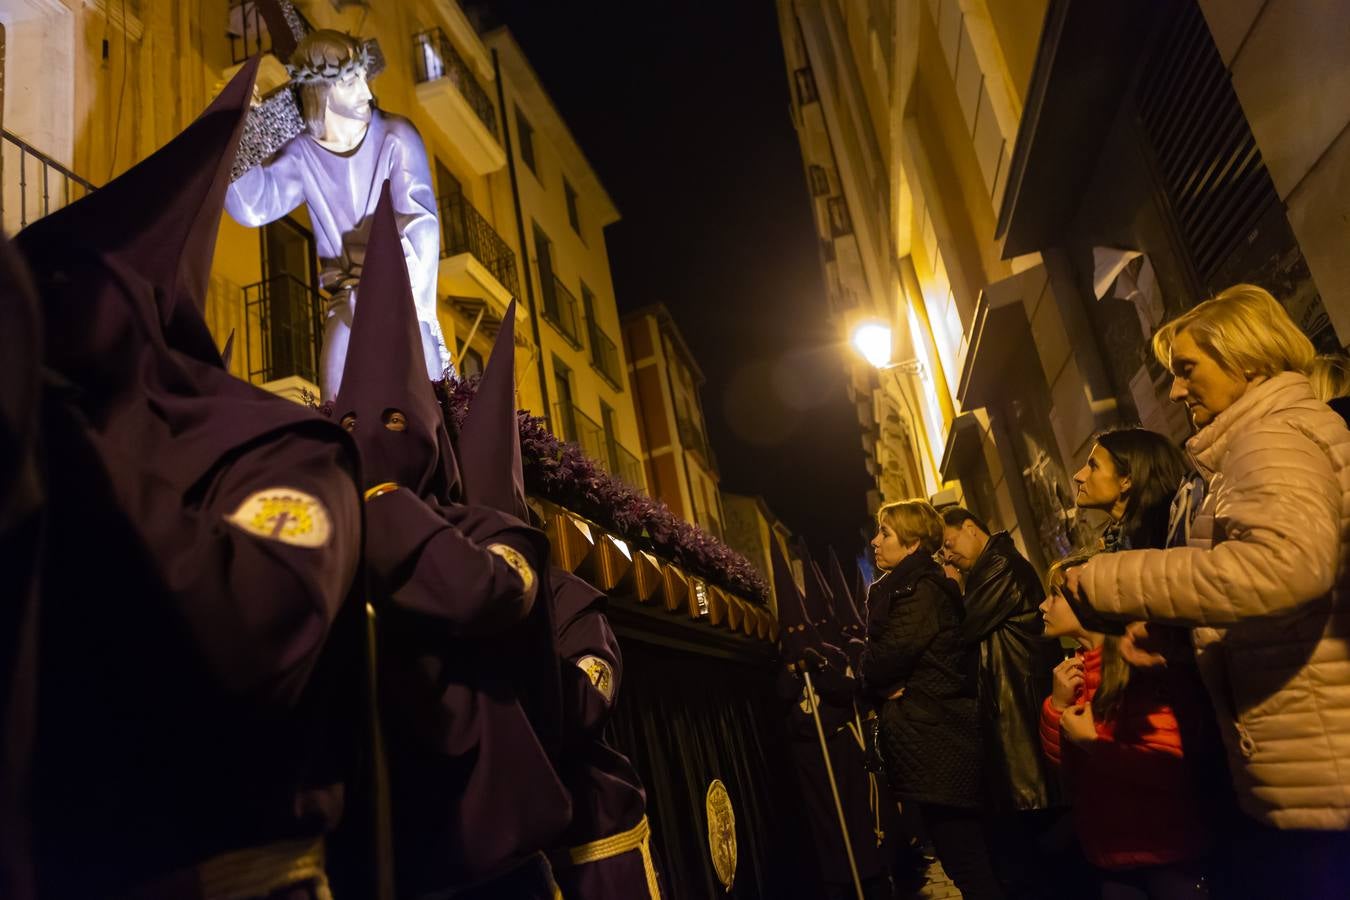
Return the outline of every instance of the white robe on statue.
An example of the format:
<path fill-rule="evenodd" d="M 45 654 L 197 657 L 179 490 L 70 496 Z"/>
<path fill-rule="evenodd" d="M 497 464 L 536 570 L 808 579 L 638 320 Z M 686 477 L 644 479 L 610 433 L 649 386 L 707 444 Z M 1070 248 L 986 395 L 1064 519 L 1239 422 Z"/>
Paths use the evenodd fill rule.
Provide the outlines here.
<path fill-rule="evenodd" d="M 339 390 L 369 226 L 385 178 L 389 179 L 422 336 L 428 378 L 436 381 L 453 368 L 438 320 L 436 288 L 440 250 L 437 206 L 424 144 L 415 127 L 406 119 L 373 108 L 369 128 L 360 145 L 345 154 L 325 149 L 306 133 L 295 137 L 263 165 L 252 168 L 229 187 L 225 208 L 238 223 L 255 228 L 281 218 L 305 202 L 313 224 L 320 265 L 320 284 L 332 297 L 326 307 L 320 377 L 323 400 L 332 400 Z"/>

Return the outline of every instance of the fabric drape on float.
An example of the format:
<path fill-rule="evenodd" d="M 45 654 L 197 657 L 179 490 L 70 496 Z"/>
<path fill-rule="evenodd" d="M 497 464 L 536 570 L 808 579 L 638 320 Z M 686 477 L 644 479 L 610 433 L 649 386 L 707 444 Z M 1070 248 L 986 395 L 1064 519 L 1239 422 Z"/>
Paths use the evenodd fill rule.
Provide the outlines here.
<path fill-rule="evenodd" d="M 821 896 L 819 877 L 804 823 L 803 804 L 791 766 L 781 704 L 773 695 L 773 669 L 765 664 L 751 665 L 674 650 L 621 636 L 625 675 L 611 726 L 611 740 L 636 766 L 646 787 L 654 850 L 661 870 L 663 897 L 684 900 L 727 897 L 771 899 Z M 718 880 L 709 856 L 705 801 L 710 781 L 723 780 L 734 807 L 738 855 L 734 884 L 729 894 Z"/>

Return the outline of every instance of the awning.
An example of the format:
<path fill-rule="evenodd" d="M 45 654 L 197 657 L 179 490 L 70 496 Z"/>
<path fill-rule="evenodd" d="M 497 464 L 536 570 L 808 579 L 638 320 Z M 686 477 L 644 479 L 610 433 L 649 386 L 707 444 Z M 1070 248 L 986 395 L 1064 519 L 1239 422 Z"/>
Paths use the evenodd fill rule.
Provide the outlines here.
<path fill-rule="evenodd" d="M 964 410 L 971 410 L 994 404 L 1005 390 L 1016 390 L 1023 380 L 1021 375 L 1039 364 L 1023 298 L 1023 290 L 1027 273 L 1020 273 L 988 285 L 980 292 L 971 326 L 969 348 L 961 374 L 958 393 L 960 407 Z"/>
<path fill-rule="evenodd" d="M 1074 214 L 1095 169 L 1107 131 L 1118 112 L 1157 24 L 1167 22 L 1180 0 L 1051 0 L 1011 161 L 1008 181 L 999 214 L 995 238 L 1003 240 L 1003 258 L 1008 259 L 1060 243 L 1061 230 Z"/>

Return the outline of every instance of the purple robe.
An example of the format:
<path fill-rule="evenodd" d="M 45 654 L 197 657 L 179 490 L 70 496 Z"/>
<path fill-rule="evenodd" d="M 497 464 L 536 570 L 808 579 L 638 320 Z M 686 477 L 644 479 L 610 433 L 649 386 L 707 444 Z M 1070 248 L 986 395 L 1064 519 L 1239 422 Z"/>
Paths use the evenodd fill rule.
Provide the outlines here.
<path fill-rule="evenodd" d="M 43 365 L 50 373 L 40 428 L 48 497 L 40 573 L 36 745 L 31 808 L 40 897 L 113 897 L 226 853 L 321 837 L 337 819 L 356 752 L 357 716 L 347 699 L 363 685 L 359 607 L 346 603 L 360 558 L 361 513 L 355 448 L 345 431 L 309 411 L 229 376 L 201 317 L 228 172 L 259 63 L 252 61 L 185 132 L 116 180 L 26 228 L 15 241 L 33 272 L 44 315 Z"/>
<path fill-rule="evenodd" d="M 866 882 L 879 877 L 882 871 L 875 816 L 871 803 L 872 782 L 863 764 L 864 755 L 853 732 L 854 714 L 853 705 L 854 679 L 840 672 L 833 664 L 814 672 L 811 678 L 820 697 L 819 715 L 848 829 L 850 843 L 860 877 Z M 789 748 L 795 766 L 824 883 L 834 889 L 852 888 L 852 876 L 840 831 L 839 819 L 820 747 L 820 739 L 808 703 L 804 682 L 800 676 L 781 670 L 777 681 L 779 698 L 792 705 L 788 709 Z"/>
<path fill-rule="evenodd" d="M 618 643 L 604 614 L 605 596 L 576 576 L 555 567 L 551 572 L 554 618 L 563 673 L 564 737 L 560 773 L 573 801 L 573 819 L 563 837 L 563 846 L 554 852 L 554 872 L 564 896 L 572 900 L 611 900 L 660 897 L 647 886 L 656 876 L 639 850 L 634 849 L 578 865 L 572 861 L 572 850 L 632 830 L 645 822 L 646 798 L 639 776 L 629 760 L 606 742 L 603 732 L 613 710 L 622 678 L 622 659 Z"/>
<path fill-rule="evenodd" d="M 520 624 L 530 612 L 538 582 L 529 586 L 492 545 L 508 545 L 538 571 L 547 558 L 547 541 L 543 534 L 500 512 L 455 504 L 443 505 L 399 489 L 367 503 L 367 560 L 388 602 L 381 617 L 379 664 L 381 697 L 386 728 L 399 896 L 412 896 L 485 884 L 514 871 L 555 841 L 571 815 L 571 803 L 527 714 L 516 678 Z"/>
<path fill-rule="evenodd" d="M 33 896 L 27 804 L 34 724 L 37 635 L 37 558 L 40 547 L 43 501 L 38 453 L 38 420 L 40 385 L 41 316 L 26 268 L 6 240 L 0 239 L 0 896 L 22 900 Z"/>
<path fill-rule="evenodd" d="M 313 225 L 320 266 L 320 284 L 332 297 L 325 315 L 321 388 L 325 401 L 334 398 L 340 389 L 357 290 L 350 289 L 360 278 L 369 238 L 369 227 L 384 181 L 388 179 L 415 305 L 428 378 L 438 381 L 452 365 L 437 315 L 437 283 L 440 249 L 437 206 L 424 143 L 411 122 L 373 107 L 368 131 L 358 148 L 344 155 L 325 149 L 306 133 L 291 140 L 265 164 L 252 168 L 231 185 L 226 196 L 226 209 L 239 224 L 255 227 L 275 221 L 305 202 Z"/>

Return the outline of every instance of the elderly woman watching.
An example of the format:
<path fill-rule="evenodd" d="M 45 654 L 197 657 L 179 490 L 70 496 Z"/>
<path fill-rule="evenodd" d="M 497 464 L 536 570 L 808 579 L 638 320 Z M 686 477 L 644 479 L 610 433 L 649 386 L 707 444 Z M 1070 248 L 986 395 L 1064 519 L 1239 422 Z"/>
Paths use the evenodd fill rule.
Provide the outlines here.
<path fill-rule="evenodd" d="M 1239 884 L 1253 896 L 1350 896 L 1350 597 L 1345 565 L 1350 545 L 1350 434 L 1341 418 L 1315 397 L 1306 374 L 1315 350 L 1277 301 L 1260 287 L 1238 284 L 1166 324 L 1154 337 L 1154 353 L 1173 372 L 1172 400 L 1186 404 L 1197 431 L 1186 446 L 1207 487 L 1186 547 L 1101 554 L 1066 574 L 1066 591 L 1085 607 L 1079 612 L 1115 618 L 1191 626 L 1202 676 L 1216 708 L 1239 805 L 1249 819 L 1239 826 L 1233 849 Z"/>

